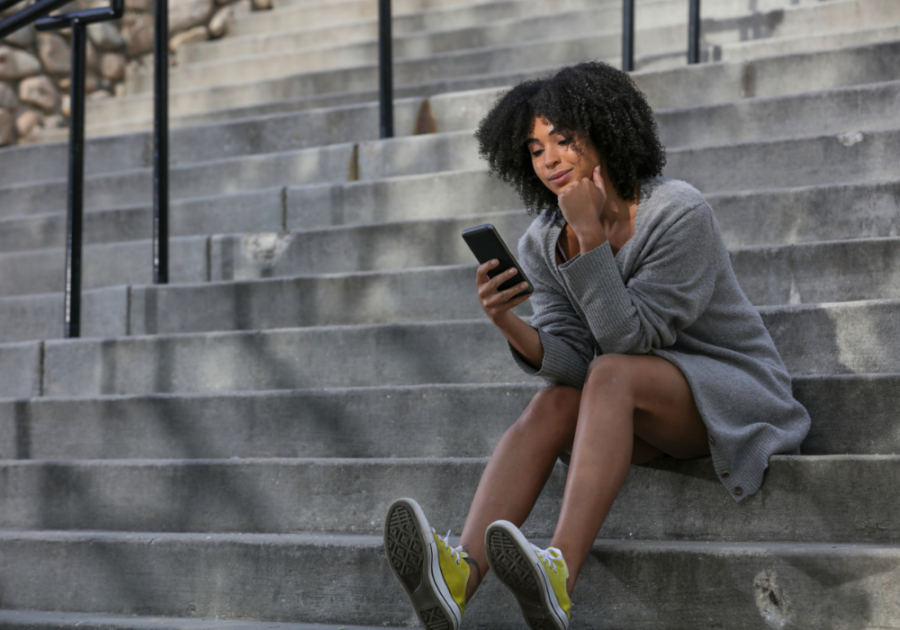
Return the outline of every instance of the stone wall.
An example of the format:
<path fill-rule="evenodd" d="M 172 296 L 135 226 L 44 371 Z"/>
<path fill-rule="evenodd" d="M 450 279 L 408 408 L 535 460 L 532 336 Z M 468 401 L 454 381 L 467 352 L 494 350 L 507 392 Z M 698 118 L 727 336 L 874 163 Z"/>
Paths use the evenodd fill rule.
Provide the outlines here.
<path fill-rule="evenodd" d="M 31 24 L 0 41 L 0 146 L 34 141 L 43 129 L 68 126 L 71 54 L 68 31 L 37 32 Z M 112 98 L 125 94 L 125 80 L 129 75 L 153 72 L 153 0 L 126 0 L 126 11 L 122 19 L 88 26 L 86 93 L 88 99 Z M 237 14 L 269 9 L 272 0 L 169 0 L 170 63 L 174 63 L 176 52 L 184 44 L 223 37 L 227 31 L 229 18 Z M 108 0 L 76 0 L 63 8 L 62 12 L 108 5 Z M 0 14 L 9 15 L 25 6 L 21 3 Z"/>

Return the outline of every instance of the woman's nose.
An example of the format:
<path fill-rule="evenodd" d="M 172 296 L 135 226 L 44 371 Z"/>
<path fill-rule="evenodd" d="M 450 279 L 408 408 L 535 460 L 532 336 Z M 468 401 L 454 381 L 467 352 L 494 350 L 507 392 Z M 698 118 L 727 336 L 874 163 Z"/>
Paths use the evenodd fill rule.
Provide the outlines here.
<path fill-rule="evenodd" d="M 546 148 L 543 155 L 544 157 L 545 166 L 550 167 L 554 166 L 559 163 L 559 157 L 558 153 L 555 148 Z"/>

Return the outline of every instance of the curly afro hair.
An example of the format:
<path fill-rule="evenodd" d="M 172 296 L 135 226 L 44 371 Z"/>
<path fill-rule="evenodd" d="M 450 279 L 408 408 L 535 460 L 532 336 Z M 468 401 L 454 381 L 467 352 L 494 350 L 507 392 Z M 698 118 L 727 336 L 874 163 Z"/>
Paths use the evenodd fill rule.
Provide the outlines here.
<path fill-rule="evenodd" d="M 577 141 L 589 140 L 606 163 L 609 177 L 618 194 L 625 200 L 633 200 L 640 179 L 660 175 L 666 162 L 665 151 L 658 138 L 657 127 L 650 106 L 627 74 L 601 62 L 587 62 L 561 69 L 551 78 L 524 81 L 504 94 L 480 123 L 476 134 L 480 155 L 487 160 L 491 173 L 514 186 L 531 214 L 546 210 L 559 213 L 557 197 L 535 174 L 526 141 L 530 136 L 535 118 L 545 118 L 557 129 L 573 135 Z"/>

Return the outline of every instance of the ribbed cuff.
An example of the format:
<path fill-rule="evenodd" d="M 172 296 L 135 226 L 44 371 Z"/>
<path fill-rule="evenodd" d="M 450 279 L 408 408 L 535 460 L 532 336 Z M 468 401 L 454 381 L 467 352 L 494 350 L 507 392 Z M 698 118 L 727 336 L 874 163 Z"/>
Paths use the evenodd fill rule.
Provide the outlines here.
<path fill-rule="evenodd" d="M 517 350 L 509 345 L 510 352 L 517 364 L 526 374 L 543 378 L 556 384 L 565 385 L 581 389 L 587 374 L 587 364 L 583 358 L 562 340 L 538 328 L 544 352 L 543 362 L 538 370 L 529 365 Z"/>
<path fill-rule="evenodd" d="M 570 289 L 577 300 L 588 321 L 594 335 L 602 348 L 606 349 L 611 340 L 621 339 L 628 332 L 627 325 L 623 326 L 623 322 L 629 322 L 633 314 L 634 308 L 615 260 L 609 241 L 584 254 L 574 258 L 560 267 Z"/>

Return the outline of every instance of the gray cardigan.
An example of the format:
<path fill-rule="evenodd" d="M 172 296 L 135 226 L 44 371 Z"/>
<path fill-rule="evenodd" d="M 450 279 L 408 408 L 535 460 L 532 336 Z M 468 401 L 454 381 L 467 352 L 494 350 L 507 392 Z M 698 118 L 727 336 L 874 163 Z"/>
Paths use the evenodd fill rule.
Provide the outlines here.
<path fill-rule="evenodd" d="M 537 217 L 519 243 L 520 264 L 534 287 L 532 325 L 539 331 L 545 354 L 540 370 L 534 370 L 513 350 L 513 355 L 522 369 L 551 383 L 582 388 L 590 361 L 601 353 L 640 354 L 653 353 L 675 364 L 686 377 L 709 434 L 715 472 L 737 502 L 759 490 L 770 454 L 795 452 L 810 428 L 809 413 L 792 396 L 791 379 L 759 314 L 740 289 L 712 210 L 696 189 L 683 182 L 658 177 L 642 182 L 633 236 L 614 257 L 608 242 L 557 267 L 555 249 L 565 219 L 545 213 Z"/>

